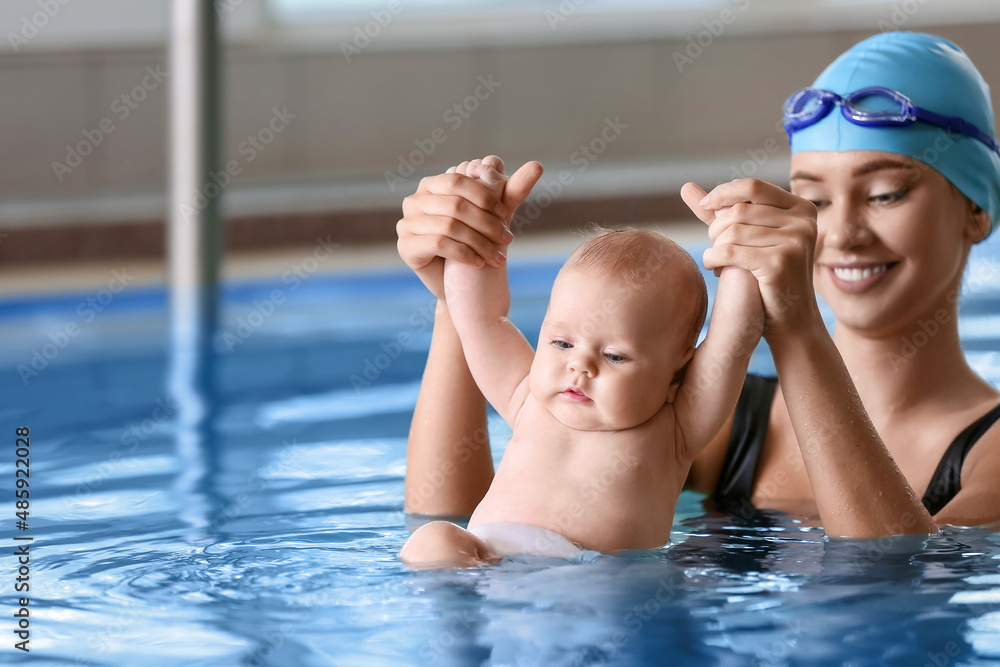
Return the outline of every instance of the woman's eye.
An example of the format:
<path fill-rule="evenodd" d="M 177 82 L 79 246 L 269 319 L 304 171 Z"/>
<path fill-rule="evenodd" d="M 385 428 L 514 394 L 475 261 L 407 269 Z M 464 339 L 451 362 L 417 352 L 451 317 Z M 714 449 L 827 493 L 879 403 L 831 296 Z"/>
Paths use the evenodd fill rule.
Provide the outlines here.
<path fill-rule="evenodd" d="M 827 201 L 815 196 L 811 197 L 806 194 L 792 192 L 797 196 L 808 201 L 814 205 L 819 208 L 828 203 Z"/>
<path fill-rule="evenodd" d="M 871 196 L 869 200 L 877 204 L 889 204 L 900 200 L 908 194 L 907 190 L 904 189 L 887 193 L 883 193 Z"/>
<path fill-rule="evenodd" d="M 613 363 L 620 363 L 626 360 L 623 356 L 613 353 L 606 353 L 605 356 L 607 359 Z"/>
<path fill-rule="evenodd" d="M 573 347 L 571 343 L 561 340 L 554 340 L 550 342 L 553 346 L 559 349 L 569 349 Z"/>

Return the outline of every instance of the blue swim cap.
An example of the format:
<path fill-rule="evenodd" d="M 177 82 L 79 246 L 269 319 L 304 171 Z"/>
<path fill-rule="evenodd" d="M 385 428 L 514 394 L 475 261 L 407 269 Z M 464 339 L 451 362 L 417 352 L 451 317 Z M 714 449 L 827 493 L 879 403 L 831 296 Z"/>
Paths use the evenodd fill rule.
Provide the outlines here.
<path fill-rule="evenodd" d="M 989 87 L 967 55 L 956 44 L 935 35 L 907 32 L 885 32 L 863 40 L 834 60 L 814 82 L 813 87 L 844 95 L 867 87 L 878 86 L 895 90 L 907 96 L 915 105 L 943 115 L 956 116 L 974 124 L 985 133 L 996 136 Z M 871 150 L 901 154 L 921 161 L 939 172 L 966 196 L 989 214 L 992 232 L 1000 221 L 1000 156 L 974 137 L 958 135 L 920 121 L 905 127 L 876 127 L 856 125 L 844 118 L 839 108 L 835 108 L 816 124 L 794 132 L 791 139 L 792 152 Z"/>

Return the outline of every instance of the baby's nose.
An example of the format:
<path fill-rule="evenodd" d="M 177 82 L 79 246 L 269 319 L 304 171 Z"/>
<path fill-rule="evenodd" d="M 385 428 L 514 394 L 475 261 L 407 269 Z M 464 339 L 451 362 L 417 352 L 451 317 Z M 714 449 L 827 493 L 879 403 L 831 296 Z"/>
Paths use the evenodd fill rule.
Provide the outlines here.
<path fill-rule="evenodd" d="M 596 371 L 596 366 L 588 354 L 578 354 L 570 359 L 569 368 L 571 372 L 583 374 L 593 377 Z"/>

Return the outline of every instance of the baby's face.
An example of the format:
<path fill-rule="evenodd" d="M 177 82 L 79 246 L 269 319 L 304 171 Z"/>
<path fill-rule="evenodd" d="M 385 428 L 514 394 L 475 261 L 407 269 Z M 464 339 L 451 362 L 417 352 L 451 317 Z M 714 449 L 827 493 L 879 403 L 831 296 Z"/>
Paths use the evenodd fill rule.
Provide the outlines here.
<path fill-rule="evenodd" d="M 660 290 L 644 293 L 603 277 L 592 276 L 579 269 L 567 268 L 560 273 L 553 288 L 529 377 L 530 390 L 535 399 L 541 401 L 561 423 L 578 430 L 612 431 L 634 427 L 650 419 L 666 402 L 673 377 L 687 359 L 685 338 L 693 316 L 694 301 L 681 295 L 664 298 Z"/>

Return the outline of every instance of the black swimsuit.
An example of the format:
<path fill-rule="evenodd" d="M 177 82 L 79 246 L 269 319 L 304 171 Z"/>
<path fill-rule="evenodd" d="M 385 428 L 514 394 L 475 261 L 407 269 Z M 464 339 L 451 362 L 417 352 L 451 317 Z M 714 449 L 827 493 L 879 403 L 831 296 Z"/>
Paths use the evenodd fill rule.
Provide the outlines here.
<path fill-rule="evenodd" d="M 749 505 L 756 471 L 767 435 L 771 405 L 777 385 L 777 379 L 748 374 L 734 413 L 733 427 L 726 456 L 714 494 L 716 500 L 724 509 Z M 1000 417 L 1000 403 L 961 432 L 946 450 L 929 484 L 922 501 L 931 515 L 937 514 L 959 492 L 962 465 L 968 453 L 980 438 Z"/>

